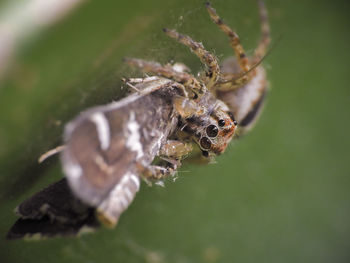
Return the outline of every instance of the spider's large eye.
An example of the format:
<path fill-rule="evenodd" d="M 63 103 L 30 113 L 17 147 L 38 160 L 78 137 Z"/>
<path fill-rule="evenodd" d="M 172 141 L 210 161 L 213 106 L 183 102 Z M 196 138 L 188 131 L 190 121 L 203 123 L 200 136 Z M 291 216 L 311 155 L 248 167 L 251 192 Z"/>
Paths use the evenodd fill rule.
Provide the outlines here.
<path fill-rule="evenodd" d="M 211 143 L 210 139 L 206 137 L 202 137 L 200 140 L 200 146 L 204 149 L 210 149 L 211 145 Z"/>
<path fill-rule="evenodd" d="M 218 122 L 218 125 L 221 127 L 225 126 L 225 122 L 226 123 L 224 119 L 220 119 Z"/>
<path fill-rule="evenodd" d="M 218 130 L 217 126 L 213 125 L 209 125 L 206 129 L 206 132 L 209 137 L 216 137 L 218 134 Z"/>

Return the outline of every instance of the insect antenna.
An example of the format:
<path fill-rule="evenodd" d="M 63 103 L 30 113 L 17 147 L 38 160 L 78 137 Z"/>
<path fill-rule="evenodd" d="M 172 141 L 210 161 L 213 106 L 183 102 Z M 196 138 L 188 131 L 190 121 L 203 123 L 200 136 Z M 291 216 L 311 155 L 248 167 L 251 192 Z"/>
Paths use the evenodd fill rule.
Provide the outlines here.
<path fill-rule="evenodd" d="M 44 161 L 48 158 L 58 153 L 59 153 L 65 149 L 67 147 L 64 145 L 60 145 L 55 148 L 48 151 L 40 156 L 38 160 L 38 163 L 42 163 Z"/>

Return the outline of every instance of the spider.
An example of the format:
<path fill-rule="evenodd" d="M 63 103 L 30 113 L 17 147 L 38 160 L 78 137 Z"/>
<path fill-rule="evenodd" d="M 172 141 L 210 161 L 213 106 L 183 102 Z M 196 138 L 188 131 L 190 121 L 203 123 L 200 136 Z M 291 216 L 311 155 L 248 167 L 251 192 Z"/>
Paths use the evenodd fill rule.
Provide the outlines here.
<path fill-rule="evenodd" d="M 220 65 L 216 57 L 204 48 L 203 44 L 197 42 L 190 37 L 179 33 L 175 30 L 163 29 L 165 34 L 186 46 L 197 56 L 206 67 L 205 78 L 198 79 L 188 72 L 188 67 L 178 63 L 173 66 L 169 64 L 163 66 L 157 62 L 131 58 L 126 58 L 125 62 L 134 67 L 139 67 L 144 73 L 150 73 L 172 79 L 184 85 L 188 93 L 192 93 L 192 97 L 184 98 L 175 100 L 175 107 L 182 117 L 182 121 L 186 130 L 191 137 L 200 147 L 204 156 L 217 155 L 224 151 L 232 137 L 234 131 L 221 131 L 220 127 L 225 126 L 224 119 L 216 118 L 216 122 L 210 118 L 212 117 L 211 109 L 220 103 L 224 113 L 229 115 L 235 126 L 239 123 L 239 133 L 243 134 L 251 128 L 258 118 L 264 101 L 267 88 L 266 74 L 264 68 L 260 65 L 267 51 L 270 41 L 270 30 L 266 8 L 262 0 L 258 0 L 262 36 L 253 57 L 247 57 L 238 35 L 221 19 L 210 3 L 206 1 L 206 8 L 212 20 L 228 37 L 236 56 L 228 58 Z M 214 139 L 202 131 L 208 130 L 210 134 L 215 134 Z M 211 121 L 198 122 L 203 118 Z M 193 123 L 197 122 L 197 126 Z"/>

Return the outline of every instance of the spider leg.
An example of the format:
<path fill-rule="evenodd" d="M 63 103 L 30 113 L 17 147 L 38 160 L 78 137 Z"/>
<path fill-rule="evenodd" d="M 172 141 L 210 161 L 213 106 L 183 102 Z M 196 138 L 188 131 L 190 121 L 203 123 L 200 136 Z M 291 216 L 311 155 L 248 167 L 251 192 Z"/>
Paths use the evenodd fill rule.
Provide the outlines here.
<path fill-rule="evenodd" d="M 184 142 L 177 140 L 168 140 L 161 148 L 159 151 L 159 155 L 162 157 L 168 158 L 169 160 L 173 159 L 178 160 L 182 159 L 186 156 L 193 150 L 192 145 L 192 144 Z"/>
<path fill-rule="evenodd" d="M 240 88 L 242 87 L 252 79 L 255 75 L 255 71 L 250 74 L 226 74 L 222 76 L 222 80 L 216 88 L 216 90 L 225 91 L 235 90 Z"/>
<path fill-rule="evenodd" d="M 228 91 L 237 89 L 242 87 L 254 77 L 255 77 L 257 73 L 257 69 L 262 62 L 264 58 L 268 55 L 268 53 L 263 56 L 263 57 L 258 59 L 251 67 L 249 71 L 236 74 L 226 74 L 222 77 L 220 82 L 218 83 L 217 90 L 224 91 Z"/>
<path fill-rule="evenodd" d="M 143 171 L 142 175 L 146 181 L 148 180 L 155 181 L 162 180 L 168 177 L 175 175 L 176 169 L 172 168 L 174 167 L 166 166 L 150 165 Z"/>
<path fill-rule="evenodd" d="M 172 79 L 182 84 L 187 88 L 191 89 L 194 93 L 198 93 L 200 94 L 204 93 L 204 88 L 198 80 L 192 75 L 186 72 L 182 72 L 177 70 L 169 64 L 164 66 L 157 62 L 133 58 L 124 58 L 124 62 L 133 67 L 136 67 L 147 73 L 152 73 L 167 78 Z"/>
<path fill-rule="evenodd" d="M 176 110 L 181 117 L 181 118 L 186 119 L 192 116 L 196 116 L 204 114 L 205 110 L 196 103 L 193 99 L 189 99 L 185 97 L 181 97 L 179 96 L 175 98 L 174 97 L 173 103 Z"/>
<path fill-rule="evenodd" d="M 207 77 L 208 75 L 208 83 L 206 83 L 207 87 L 209 90 L 215 85 L 219 78 L 220 74 L 220 70 L 218 62 L 215 56 L 205 49 L 203 45 L 200 43 L 195 41 L 188 36 L 187 35 L 183 35 L 174 30 L 172 30 L 164 28 L 163 30 L 165 34 L 181 43 L 190 48 L 192 52 L 200 58 L 201 62 L 207 66 L 208 68 Z"/>
<path fill-rule="evenodd" d="M 227 73 L 221 76 L 221 79 L 217 86 L 218 90 L 228 91 L 237 89 L 243 86 L 251 80 L 256 74 L 256 68 L 261 62 L 266 52 L 266 50 L 270 42 L 270 30 L 268 22 L 267 13 L 263 0 L 256 0 L 258 1 L 261 24 L 262 37 L 258 46 L 255 52 L 255 55 L 250 64 L 248 59 L 241 44 L 238 36 L 230 27 L 226 25 L 223 21 L 217 14 L 214 8 L 212 8 L 209 2 L 205 3 L 209 14 L 212 19 L 219 27 L 230 39 L 231 45 L 235 52 L 237 59 L 239 65 L 242 71 L 238 73 L 233 73 L 231 74 Z"/>
<path fill-rule="evenodd" d="M 153 181 L 162 180 L 170 176 L 175 176 L 176 170 L 181 164 L 180 160 L 187 156 L 193 149 L 191 144 L 176 140 L 168 140 L 161 148 L 159 151 L 159 155 L 162 159 L 168 162 L 164 165 L 151 165 L 143 169 L 142 174 L 146 181 L 149 180 Z"/>
<path fill-rule="evenodd" d="M 221 18 L 217 14 L 215 9 L 211 6 L 209 2 L 206 2 L 206 7 L 210 16 L 212 19 L 225 34 L 229 37 L 230 41 L 230 43 L 236 55 L 239 64 L 241 69 L 245 72 L 249 71 L 250 68 L 248 59 L 246 55 L 243 47 L 240 43 L 240 41 L 239 37 L 236 32 L 233 31 L 229 26 L 225 24 Z"/>
<path fill-rule="evenodd" d="M 269 45 L 271 41 L 270 32 L 270 28 L 268 20 L 268 15 L 267 10 L 263 1 L 262 0 L 258 0 L 259 11 L 261 28 L 261 38 L 257 48 L 255 51 L 255 60 L 257 61 L 261 59 L 266 53 Z"/>

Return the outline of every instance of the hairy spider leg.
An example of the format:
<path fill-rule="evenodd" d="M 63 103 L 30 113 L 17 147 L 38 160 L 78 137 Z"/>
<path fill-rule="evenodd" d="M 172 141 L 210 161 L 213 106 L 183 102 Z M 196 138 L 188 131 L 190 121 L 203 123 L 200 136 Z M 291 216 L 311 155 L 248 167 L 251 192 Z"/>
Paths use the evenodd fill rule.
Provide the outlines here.
<path fill-rule="evenodd" d="M 258 46 L 256 50 L 254 58 L 251 65 L 249 65 L 249 61 L 240 42 L 238 35 L 228 26 L 224 23 L 222 19 L 218 16 L 215 9 L 211 6 L 209 2 L 205 3 L 209 14 L 212 19 L 219 27 L 230 39 L 231 45 L 235 52 L 237 59 L 239 65 L 242 71 L 237 73 L 227 74 L 223 74 L 220 82 L 216 89 L 225 91 L 234 90 L 238 88 L 242 87 L 254 77 L 256 73 L 256 68 L 261 62 L 266 52 L 266 50 L 270 42 L 270 30 L 268 22 L 267 11 L 264 4 L 262 0 L 258 0 L 259 9 L 261 25 L 262 37 Z"/>
<path fill-rule="evenodd" d="M 271 41 L 271 36 L 269 23 L 268 18 L 268 13 L 265 5 L 263 1 L 262 0 L 258 0 L 259 11 L 261 28 L 261 38 L 257 48 L 255 51 L 255 62 L 260 60 L 266 53 L 269 45 Z"/>
<path fill-rule="evenodd" d="M 246 55 L 243 47 L 240 42 L 238 34 L 234 31 L 227 25 L 223 21 L 216 12 L 216 10 L 211 6 L 209 2 L 206 2 L 206 7 L 209 14 L 212 19 L 225 34 L 229 37 L 231 46 L 236 54 L 237 60 L 242 72 L 235 74 L 226 74 L 222 75 L 222 79 L 226 80 L 230 80 L 229 84 L 220 85 L 220 90 L 233 90 L 239 88 L 250 80 L 254 74 L 241 74 L 249 72 L 250 68 L 249 61 Z M 238 78 L 237 77 L 238 75 L 242 75 Z"/>
<path fill-rule="evenodd" d="M 203 44 L 200 43 L 195 41 L 187 35 L 183 35 L 179 33 L 175 30 L 172 30 L 164 28 L 163 30 L 165 34 L 181 43 L 190 48 L 193 53 L 199 57 L 202 63 L 207 66 L 207 70 L 208 82 L 207 80 L 206 86 L 209 90 L 213 87 L 214 87 L 218 80 L 220 76 L 220 68 L 216 57 L 204 48 Z"/>
<path fill-rule="evenodd" d="M 138 67 L 143 71 L 149 73 L 156 74 L 156 75 L 171 79 L 184 85 L 188 89 L 192 91 L 197 94 L 201 94 L 205 92 L 204 88 L 198 80 L 192 75 L 186 72 L 177 71 L 170 65 L 166 65 L 164 66 L 157 62 L 151 61 L 147 61 L 142 59 L 130 58 L 124 58 L 124 62 L 133 67 Z"/>
<path fill-rule="evenodd" d="M 145 167 L 141 167 L 142 175 L 146 181 L 150 180 L 153 181 L 157 181 L 162 180 L 175 175 L 177 168 L 179 168 L 181 164 L 180 160 L 186 156 L 193 150 L 191 144 L 175 140 L 169 140 L 161 147 L 159 154 L 162 159 L 167 161 L 167 164 L 163 165 L 152 165 Z"/>
<path fill-rule="evenodd" d="M 249 71 L 250 68 L 248 59 L 245 53 L 243 46 L 241 45 L 239 37 L 237 33 L 235 32 L 227 25 L 224 22 L 219 16 L 216 12 L 216 10 L 211 6 L 209 2 L 206 2 L 206 7 L 208 12 L 210 16 L 214 22 L 229 38 L 231 46 L 233 49 L 236 55 L 239 64 L 242 70 L 245 72 Z"/>
<path fill-rule="evenodd" d="M 146 181 L 146 182 L 150 182 L 147 180 L 155 181 L 162 180 L 168 177 L 173 176 L 174 176 L 176 171 L 177 167 L 166 166 L 150 165 L 143 170 L 142 175 Z"/>
<path fill-rule="evenodd" d="M 161 148 L 159 151 L 159 156 L 163 157 L 165 160 L 169 160 L 173 159 L 176 160 L 180 160 L 182 159 L 189 154 L 193 150 L 192 145 L 191 143 L 184 142 L 177 140 L 168 140 Z"/>

